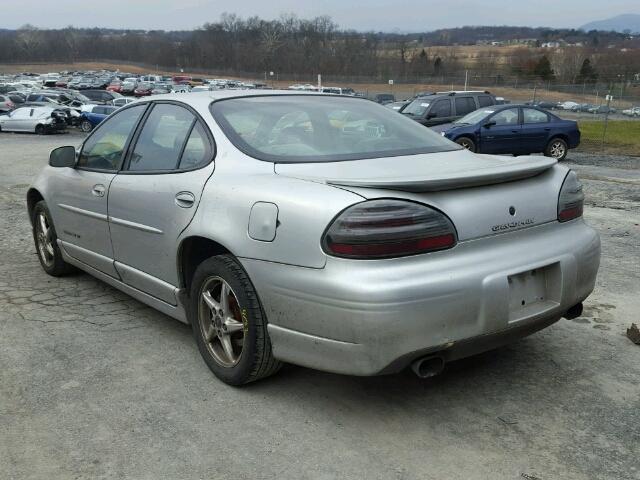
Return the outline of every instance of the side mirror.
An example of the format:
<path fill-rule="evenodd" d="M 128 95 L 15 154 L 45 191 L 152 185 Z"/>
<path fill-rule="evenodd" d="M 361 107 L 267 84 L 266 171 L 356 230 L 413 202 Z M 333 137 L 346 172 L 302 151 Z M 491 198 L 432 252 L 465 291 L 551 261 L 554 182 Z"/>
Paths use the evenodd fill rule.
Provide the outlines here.
<path fill-rule="evenodd" d="M 72 146 L 65 146 L 54 149 L 50 154 L 49 165 L 53 167 L 64 167 L 71 168 L 75 167 L 76 161 L 76 149 Z"/>
<path fill-rule="evenodd" d="M 490 121 L 488 122 L 483 125 L 484 127 L 485 128 L 489 128 L 496 125 L 496 122 L 494 121 Z"/>
<path fill-rule="evenodd" d="M 429 119 L 435 118 L 439 115 L 438 114 L 434 112 L 431 112 L 427 114 L 426 118 Z"/>

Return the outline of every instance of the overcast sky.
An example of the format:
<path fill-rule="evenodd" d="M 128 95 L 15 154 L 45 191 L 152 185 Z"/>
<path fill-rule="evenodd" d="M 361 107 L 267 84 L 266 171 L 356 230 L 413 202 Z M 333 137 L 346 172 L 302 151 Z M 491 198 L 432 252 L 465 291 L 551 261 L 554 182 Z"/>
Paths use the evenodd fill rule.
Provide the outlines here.
<path fill-rule="evenodd" d="M 81 27 L 106 27 L 156 29 L 191 29 L 208 22 L 216 21 L 223 12 L 234 13 L 244 17 L 256 15 L 266 19 L 276 18 L 285 13 L 293 13 L 302 18 L 329 14 L 341 27 L 361 30 L 408 31 L 427 31 L 439 28 L 469 25 L 515 25 L 561 27 L 578 27 L 590 21 L 603 19 L 625 13 L 640 13 L 640 0 L 531 0 L 520 2 L 512 0 L 264 0 L 225 1 L 221 0 L 108 0 L 101 1 L 81 0 L 0 0 L 0 28 L 16 28 L 28 23 L 40 27 L 64 27 L 70 25 Z"/>

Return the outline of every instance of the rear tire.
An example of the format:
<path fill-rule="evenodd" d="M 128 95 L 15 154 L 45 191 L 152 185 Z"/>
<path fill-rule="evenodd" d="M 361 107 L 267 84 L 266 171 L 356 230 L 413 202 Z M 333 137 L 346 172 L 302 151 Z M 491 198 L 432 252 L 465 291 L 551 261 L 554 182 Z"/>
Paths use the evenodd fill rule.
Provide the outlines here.
<path fill-rule="evenodd" d="M 475 143 L 471 138 L 467 137 L 460 137 L 454 141 L 464 148 L 472 152 L 476 152 L 476 147 Z"/>
<path fill-rule="evenodd" d="M 554 158 L 558 161 L 562 161 L 566 158 L 568 151 L 568 145 L 563 139 L 559 138 L 552 138 L 548 144 L 544 152 L 545 156 Z"/>
<path fill-rule="evenodd" d="M 276 373 L 282 364 L 274 358 L 267 328 L 267 320 L 254 287 L 240 263 L 232 255 L 219 255 L 206 260 L 197 267 L 191 286 L 189 305 L 189 314 L 194 336 L 200 352 L 207 365 L 218 378 L 227 384 L 237 386 L 252 382 Z"/>
<path fill-rule="evenodd" d="M 38 258 L 42 267 L 46 273 L 52 276 L 57 277 L 65 275 L 74 271 L 74 267 L 63 260 L 62 254 L 57 243 L 57 235 L 46 203 L 42 200 L 36 204 L 33 211 L 32 224 L 32 229 L 34 241 Z"/>

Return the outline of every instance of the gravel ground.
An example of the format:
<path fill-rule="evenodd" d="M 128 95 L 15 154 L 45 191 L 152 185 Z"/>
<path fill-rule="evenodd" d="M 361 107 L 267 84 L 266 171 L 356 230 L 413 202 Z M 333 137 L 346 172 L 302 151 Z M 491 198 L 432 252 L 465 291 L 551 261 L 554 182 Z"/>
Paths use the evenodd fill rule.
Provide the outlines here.
<path fill-rule="evenodd" d="M 572 321 L 563 320 L 543 331 L 507 347 L 450 365 L 442 376 L 422 382 L 409 373 L 371 379 L 340 376 L 289 366 L 272 378 L 241 389 L 224 386 L 213 377 L 200 358 L 188 328 L 82 273 L 57 280 L 45 275 L 38 263 L 26 216 L 24 196 L 32 177 L 45 164 L 51 147 L 81 142 L 79 133 L 54 136 L 0 134 L 0 477 L 9 479 L 182 478 L 287 479 L 463 479 L 640 479 L 640 348 L 627 339 L 624 332 L 631 322 L 640 323 L 640 176 L 637 159 L 572 154 L 567 162 L 583 176 L 587 196 L 586 219 L 602 233 L 603 257 L 596 290 L 586 303 L 584 316 Z"/>

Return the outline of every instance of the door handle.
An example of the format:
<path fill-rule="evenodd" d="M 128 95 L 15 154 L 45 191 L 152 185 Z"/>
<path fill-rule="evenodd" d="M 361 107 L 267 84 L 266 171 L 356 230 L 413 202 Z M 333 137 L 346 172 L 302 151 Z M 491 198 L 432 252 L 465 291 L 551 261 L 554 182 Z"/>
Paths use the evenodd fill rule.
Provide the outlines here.
<path fill-rule="evenodd" d="M 92 190 L 92 194 L 95 196 L 99 197 L 103 197 L 105 194 L 106 189 L 104 185 L 100 184 L 97 184 L 93 186 Z"/>
<path fill-rule="evenodd" d="M 175 197 L 175 201 L 176 205 L 182 208 L 188 208 L 192 207 L 195 202 L 195 196 L 190 192 L 179 192 Z"/>
<path fill-rule="evenodd" d="M 543 129 L 546 131 L 550 131 L 552 129 L 548 127 L 547 127 Z"/>
<path fill-rule="evenodd" d="M 519 130 L 512 130 L 512 133 L 519 133 Z"/>

